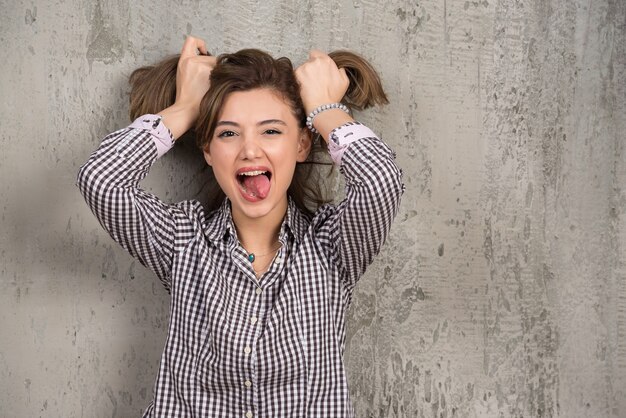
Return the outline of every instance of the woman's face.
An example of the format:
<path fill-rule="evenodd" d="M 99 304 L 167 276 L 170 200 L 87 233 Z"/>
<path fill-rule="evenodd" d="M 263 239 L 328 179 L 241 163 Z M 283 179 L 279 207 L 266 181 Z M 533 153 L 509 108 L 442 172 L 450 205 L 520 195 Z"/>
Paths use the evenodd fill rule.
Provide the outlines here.
<path fill-rule="evenodd" d="M 287 190 L 292 180 L 296 163 L 305 161 L 310 149 L 310 137 L 305 128 L 300 128 L 291 108 L 286 102 L 270 89 L 261 88 L 242 92 L 234 92 L 228 95 L 221 110 L 212 139 L 204 153 L 207 163 L 212 166 L 216 178 L 221 188 L 231 201 L 234 221 L 245 218 L 261 220 L 265 218 L 276 221 L 284 216 L 287 206 Z"/>

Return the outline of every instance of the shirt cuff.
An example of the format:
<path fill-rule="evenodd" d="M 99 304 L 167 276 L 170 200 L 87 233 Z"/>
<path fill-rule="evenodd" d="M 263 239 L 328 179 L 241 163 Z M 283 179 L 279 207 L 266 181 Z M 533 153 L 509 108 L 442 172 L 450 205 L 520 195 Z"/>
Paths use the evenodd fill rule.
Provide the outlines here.
<path fill-rule="evenodd" d="M 172 135 L 168 128 L 163 124 L 161 115 L 146 114 L 139 117 L 129 126 L 129 128 L 144 129 L 150 132 L 152 138 L 157 149 L 157 158 L 159 158 L 172 148 L 174 144 L 174 140 Z"/>
<path fill-rule="evenodd" d="M 329 136 L 328 146 L 331 158 L 336 165 L 340 165 L 344 152 L 346 151 L 350 144 L 364 138 L 379 138 L 372 130 L 358 122 L 350 122 L 332 130 Z"/>

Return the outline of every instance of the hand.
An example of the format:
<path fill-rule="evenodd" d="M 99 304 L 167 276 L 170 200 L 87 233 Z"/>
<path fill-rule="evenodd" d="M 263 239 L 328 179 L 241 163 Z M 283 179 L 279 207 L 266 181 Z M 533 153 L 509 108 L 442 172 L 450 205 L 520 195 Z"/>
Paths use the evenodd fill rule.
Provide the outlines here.
<path fill-rule="evenodd" d="M 349 85 L 349 80 L 344 68 L 339 69 L 333 60 L 326 54 L 321 51 L 315 49 L 310 51 L 308 60 L 296 69 L 295 73 L 300 86 L 300 93 L 307 114 L 320 105 L 340 102 L 347 90 Z"/>
<path fill-rule="evenodd" d="M 200 102 L 210 87 L 210 74 L 216 63 L 216 58 L 208 55 L 205 42 L 201 39 L 188 36 L 183 46 L 178 63 L 176 77 L 176 98 L 174 104 L 160 112 L 164 123 L 170 130 L 174 138 L 180 137 L 194 125 L 199 115 Z"/>
<path fill-rule="evenodd" d="M 197 114 L 201 100 L 209 89 L 209 82 L 210 74 L 216 63 L 216 58 L 208 55 L 205 42 L 201 39 L 188 36 L 184 43 L 178 63 L 176 79 L 176 99 L 175 104 L 195 110 L 194 121 L 197 117 Z"/>

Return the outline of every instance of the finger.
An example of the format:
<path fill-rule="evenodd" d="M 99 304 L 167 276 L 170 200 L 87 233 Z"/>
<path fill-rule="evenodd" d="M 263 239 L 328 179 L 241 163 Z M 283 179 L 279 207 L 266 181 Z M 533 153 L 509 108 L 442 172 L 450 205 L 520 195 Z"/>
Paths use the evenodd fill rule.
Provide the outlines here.
<path fill-rule="evenodd" d="M 321 58 L 328 55 L 324 53 L 324 52 L 318 49 L 312 49 L 309 53 L 309 57 L 311 60 L 317 58 Z"/>
<path fill-rule="evenodd" d="M 198 49 L 202 55 L 209 56 L 210 56 L 210 54 L 207 49 L 206 46 L 206 44 L 204 40 L 201 40 L 201 44 L 199 46 L 198 44 Z"/>
<path fill-rule="evenodd" d="M 344 84 L 343 88 L 345 89 L 344 94 L 345 95 L 350 86 L 351 80 L 350 82 L 350 77 L 346 71 L 343 67 L 339 69 L 341 80 Z"/>
<path fill-rule="evenodd" d="M 217 58 L 213 56 L 209 55 L 207 56 L 203 56 L 199 57 L 201 60 L 201 62 L 205 63 L 209 68 L 213 69 L 217 63 Z"/>
<path fill-rule="evenodd" d="M 339 68 L 338 70 L 340 74 L 340 78 L 345 82 L 349 82 L 349 78 L 345 69 L 345 68 L 341 67 L 343 68 Z"/>
<path fill-rule="evenodd" d="M 189 57 L 197 55 L 197 51 L 202 48 L 206 51 L 206 47 L 205 43 L 202 39 L 193 37 L 189 35 L 186 39 L 181 52 L 181 56 L 185 57 Z"/>
<path fill-rule="evenodd" d="M 196 41 L 194 37 L 190 36 L 187 36 L 183 45 L 181 52 L 181 56 L 190 56 L 195 55 L 195 45 Z"/>

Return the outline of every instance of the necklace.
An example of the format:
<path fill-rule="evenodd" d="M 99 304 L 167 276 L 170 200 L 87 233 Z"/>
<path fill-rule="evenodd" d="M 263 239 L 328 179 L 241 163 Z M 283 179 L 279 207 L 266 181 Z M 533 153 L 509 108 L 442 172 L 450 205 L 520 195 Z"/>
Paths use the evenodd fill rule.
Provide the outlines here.
<path fill-rule="evenodd" d="M 277 247 L 272 250 L 269 252 L 262 254 L 248 253 L 247 258 L 251 263 L 255 263 L 253 262 L 258 258 L 264 257 L 271 254 L 275 253 L 282 245 L 283 244 L 279 242 Z"/>

